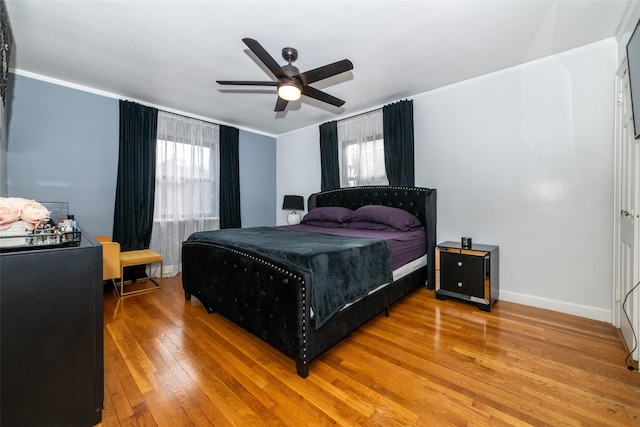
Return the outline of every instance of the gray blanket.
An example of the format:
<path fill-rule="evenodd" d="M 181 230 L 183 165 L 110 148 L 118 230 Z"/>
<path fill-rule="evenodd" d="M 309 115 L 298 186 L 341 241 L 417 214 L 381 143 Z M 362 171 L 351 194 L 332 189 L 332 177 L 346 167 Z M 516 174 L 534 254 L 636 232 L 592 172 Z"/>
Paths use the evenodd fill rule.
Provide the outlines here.
<path fill-rule="evenodd" d="M 232 229 L 198 232 L 191 235 L 188 241 L 207 242 L 232 247 L 251 253 L 278 260 L 308 272 L 312 280 L 311 296 L 316 328 L 320 327 L 346 304 L 353 302 L 362 297 L 381 284 L 392 282 L 392 272 L 389 242 L 381 239 L 344 237 L 315 233 L 277 230 L 271 227 L 256 227 L 243 229 Z"/>

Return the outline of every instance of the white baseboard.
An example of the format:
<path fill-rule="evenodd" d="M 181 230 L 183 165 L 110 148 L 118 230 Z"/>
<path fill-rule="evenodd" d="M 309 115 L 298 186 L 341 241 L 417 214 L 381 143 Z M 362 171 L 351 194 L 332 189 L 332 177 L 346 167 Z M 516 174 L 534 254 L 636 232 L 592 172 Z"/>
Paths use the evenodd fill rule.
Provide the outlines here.
<path fill-rule="evenodd" d="M 555 311 L 587 318 L 612 324 L 612 311 L 594 307 L 576 304 L 568 302 L 549 299 L 536 296 L 501 290 L 499 292 L 499 301 L 502 300 L 549 310 Z"/>

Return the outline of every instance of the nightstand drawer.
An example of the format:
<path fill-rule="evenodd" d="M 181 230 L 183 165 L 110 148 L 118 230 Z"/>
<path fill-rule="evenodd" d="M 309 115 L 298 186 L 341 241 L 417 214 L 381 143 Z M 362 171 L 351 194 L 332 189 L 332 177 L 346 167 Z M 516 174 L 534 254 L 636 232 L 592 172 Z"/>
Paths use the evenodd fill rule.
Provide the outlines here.
<path fill-rule="evenodd" d="M 440 285 L 440 289 L 463 294 L 480 298 L 484 298 L 485 293 L 484 280 L 482 276 L 460 274 L 458 275 L 452 275 L 442 274 Z"/>
<path fill-rule="evenodd" d="M 442 252 L 440 256 L 441 258 L 441 264 L 440 269 L 452 275 L 467 274 L 465 275 L 485 277 L 485 261 L 484 257 L 450 252 Z"/>

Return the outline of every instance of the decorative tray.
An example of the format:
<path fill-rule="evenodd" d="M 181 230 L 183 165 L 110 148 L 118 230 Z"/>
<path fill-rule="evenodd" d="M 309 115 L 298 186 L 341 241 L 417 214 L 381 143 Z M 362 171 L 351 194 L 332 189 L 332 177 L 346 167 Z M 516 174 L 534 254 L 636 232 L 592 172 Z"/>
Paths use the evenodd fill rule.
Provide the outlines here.
<path fill-rule="evenodd" d="M 54 227 L 50 228 L 40 228 L 18 235 L 14 234 L 8 235 L 4 235 L 0 234 L 0 252 L 8 252 L 41 249 L 47 249 L 72 246 L 79 246 L 81 242 L 81 231 L 76 229 L 72 231 L 62 231 L 58 230 Z"/>

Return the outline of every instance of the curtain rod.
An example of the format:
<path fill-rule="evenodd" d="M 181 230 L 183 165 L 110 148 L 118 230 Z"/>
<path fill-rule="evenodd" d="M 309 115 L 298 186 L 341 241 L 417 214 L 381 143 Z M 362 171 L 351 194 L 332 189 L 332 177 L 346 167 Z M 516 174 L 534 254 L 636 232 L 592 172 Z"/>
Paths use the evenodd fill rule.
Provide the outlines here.
<path fill-rule="evenodd" d="M 345 120 L 374 112 L 378 110 L 382 110 L 385 106 L 390 105 L 392 105 L 399 102 L 404 102 L 413 101 L 409 99 L 404 99 L 406 100 L 401 100 L 384 105 L 384 106 L 377 108 L 367 111 L 355 114 L 338 119 L 329 121 L 324 123 L 329 123 L 335 121 L 335 122 L 343 120 Z"/>

